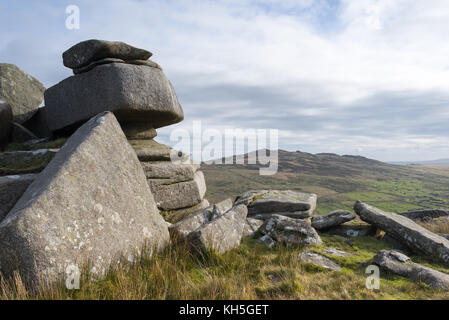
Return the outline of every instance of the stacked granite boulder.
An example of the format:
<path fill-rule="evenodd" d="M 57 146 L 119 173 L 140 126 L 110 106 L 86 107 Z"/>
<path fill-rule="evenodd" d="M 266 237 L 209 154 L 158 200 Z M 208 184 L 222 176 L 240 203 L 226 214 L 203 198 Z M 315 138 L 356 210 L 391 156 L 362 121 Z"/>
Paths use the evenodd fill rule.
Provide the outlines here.
<path fill-rule="evenodd" d="M 184 115 L 173 87 L 158 64 L 150 60 L 151 52 L 131 46 L 125 43 L 100 40 L 88 40 L 75 45 L 63 53 L 63 64 L 73 70 L 74 75 L 64 80 L 45 91 L 46 117 L 49 128 L 58 135 L 70 133 L 92 117 L 101 112 L 110 111 L 114 113 L 122 128 L 129 142 L 134 148 L 145 172 L 151 189 L 159 209 L 177 221 L 195 211 L 210 205 L 204 198 L 206 189 L 203 173 L 199 169 L 199 164 L 186 160 L 187 156 L 153 140 L 157 134 L 156 129 L 183 121 Z M 179 161 L 171 161 L 174 157 Z"/>

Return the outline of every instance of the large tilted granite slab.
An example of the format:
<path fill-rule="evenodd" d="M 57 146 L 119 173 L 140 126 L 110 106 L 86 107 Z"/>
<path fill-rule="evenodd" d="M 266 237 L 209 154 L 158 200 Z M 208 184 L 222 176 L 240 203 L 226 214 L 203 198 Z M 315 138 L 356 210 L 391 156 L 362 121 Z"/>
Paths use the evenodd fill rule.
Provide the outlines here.
<path fill-rule="evenodd" d="M 22 175 L 17 175 L 1 176 L 0 179 L 0 223 L 3 219 L 14 206 L 16 203 L 24 193 L 28 187 L 34 180 L 36 178 L 36 174 L 26 174 Z"/>
<path fill-rule="evenodd" d="M 98 66 L 90 71 L 66 79 L 45 91 L 45 103 L 47 110 L 48 127 L 53 131 L 70 128 L 85 121 L 103 111 L 112 111 L 120 122 L 144 122 L 156 128 L 162 127 L 182 121 L 184 117 L 183 111 L 172 85 L 161 70 L 145 66 L 117 63 L 112 63 Z"/>
<path fill-rule="evenodd" d="M 167 224 L 160 215 L 135 152 L 128 143 L 117 121 L 112 113 L 103 113 L 91 119 L 74 134 L 69 139 L 45 169 L 34 181 L 0 225 L 0 252 L 1 270 L 8 275 L 18 266 L 24 279 L 34 282 L 41 277 L 51 282 L 56 281 L 59 276 L 64 277 L 66 267 L 76 265 L 82 271 L 83 264 L 89 261 L 92 273 L 97 276 L 103 275 L 110 265 L 118 262 L 120 257 L 131 260 L 140 253 L 144 244 L 150 250 L 158 250 L 163 248 L 170 242 Z"/>
<path fill-rule="evenodd" d="M 148 60 L 152 55 L 152 53 L 146 50 L 134 47 L 123 42 L 117 41 L 113 41 L 90 39 L 76 44 L 63 53 L 63 62 L 64 66 L 74 69 L 88 65 L 92 62 L 108 58 L 127 60 Z"/>
<path fill-rule="evenodd" d="M 245 204 L 248 208 L 248 215 L 256 217 L 258 219 L 266 219 L 270 218 L 272 214 L 282 215 L 300 219 L 309 218 L 316 207 L 317 195 L 299 192 L 291 190 L 251 190 L 239 196 L 236 200 L 236 204 Z"/>
<path fill-rule="evenodd" d="M 410 219 L 395 213 L 385 212 L 379 209 L 358 201 L 357 201 L 354 207 L 355 212 L 359 215 L 361 219 L 368 223 L 381 229 L 411 249 L 420 253 L 424 253 L 427 257 L 437 259 L 449 263 L 449 240 L 446 239 L 426 229 L 414 222 Z"/>
<path fill-rule="evenodd" d="M 0 63 L 0 99 L 5 101 L 11 106 L 14 122 L 21 124 L 31 118 L 37 111 L 42 101 L 43 101 L 45 88 L 38 80 L 23 71 L 18 67 L 16 65 L 4 63 Z"/>
<path fill-rule="evenodd" d="M 445 291 L 449 290 L 449 274 L 444 273 L 416 263 L 413 263 L 408 256 L 398 251 L 390 250 L 381 250 L 373 257 L 372 262 L 380 267 L 384 270 L 409 278 L 416 282 L 423 282 L 434 288 Z"/>
<path fill-rule="evenodd" d="M 223 253 L 239 246 L 242 238 L 245 221 L 247 214 L 247 208 L 244 204 L 234 207 L 210 222 L 203 225 L 195 231 L 188 234 L 187 239 L 188 243 L 195 249 L 199 251 L 210 250 L 214 250 L 219 253 Z"/>
<path fill-rule="evenodd" d="M 161 179 L 149 179 L 147 180 L 158 206 L 162 210 L 171 210 L 189 207 L 193 206 L 201 202 L 204 198 L 206 191 L 206 185 L 204 175 L 201 171 L 197 171 L 194 175 L 194 179 L 190 181 L 180 182 L 169 184 L 163 184 Z"/>
<path fill-rule="evenodd" d="M 352 220 L 356 218 L 355 214 L 345 210 L 336 210 L 321 216 L 316 216 L 312 217 L 312 225 L 315 229 L 320 230 L 324 230 L 340 225 L 344 223 Z"/>

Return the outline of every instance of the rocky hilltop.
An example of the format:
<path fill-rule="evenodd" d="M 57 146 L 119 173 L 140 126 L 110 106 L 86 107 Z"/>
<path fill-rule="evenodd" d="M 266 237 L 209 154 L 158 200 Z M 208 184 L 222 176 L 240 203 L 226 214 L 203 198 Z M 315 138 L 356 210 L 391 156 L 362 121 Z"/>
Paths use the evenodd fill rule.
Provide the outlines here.
<path fill-rule="evenodd" d="M 332 257 L 352 254 L 326 246 L 320 254 L 313 249 L 325 246 L 322 236 L 334 235 L 348 239 L 360 237 L 382 238 L 396 249 L 379 251 L 369 262 L 389 271 L 441 290 L 449 290 L 449 274 L 413 262 L 406 254 L 413 253 L 445 264 L 449 264 L 449 236 L 430 231 L 419 224 L 424 220 L 447 219 L 449 214 L 446 210 L 426 210 L 397 213 L 386 212 L 357 200 L 353 210 L 335 210 L 324 215 L 316 215 L 317 194 L 293 190 L 247 190 L 235 198 L 229 198 L 211 205 L 205 198 L 206 182 L 199 163 L 192 162 L 188 155 L 156 142 L 157 129 L 182 121 L 184 114 L 173 87 L 157 63 L 149 59 L 153 53 L 124 43 L 99 40 L 88 40 L 75 45 L 63 53 L 63 64 L 73 70 L 74 75 L 47 89 L 37 80 L 13 65 L 0 64 L 0 147 L 6 151 L 0 154 L 0 270 L 6 278 L 18 272 L 27 284 L 54 283 L 64 279 L 68 269 L 89 267 L 90 273 L 100 280 L 111 267 L 120 265 L 124 260 L 133 263 L 146 250 L 152 255 L 170 246 L 185 245 L 194 255 L 212 251 L 222 254 L 240 246 L 243 239 L 250 238 L 274 250 L 283 247 L 307 248 L 298 257 L 298 263 L 340 272 L 343 268 Z M 386 175 L 391 168 L 369 159 L 346 156 L 341 174 L 345 176 L 353 174 L 362 162 L 381 168 Z M 330 154 L 316 155 L 323 162 L 323 170 L 339 156 Z M 318 170 L 310 161 L 303 164 L 308 171 Z M 286 162 L 288 170 L 298 170 L 293 163 Z"/>

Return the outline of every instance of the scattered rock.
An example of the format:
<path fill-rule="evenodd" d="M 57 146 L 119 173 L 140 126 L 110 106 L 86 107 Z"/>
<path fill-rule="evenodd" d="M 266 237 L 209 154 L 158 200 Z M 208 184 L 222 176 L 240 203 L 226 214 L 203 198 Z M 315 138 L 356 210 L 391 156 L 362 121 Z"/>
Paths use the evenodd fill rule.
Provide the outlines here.
<path fill-rule="evenodd" d="M 429 221 L 436 218 L 445 217 L 449 216 L 449 211 L 441 209 L 425 209 L 423 210 L 419 210 L 411 211 L 403 213 L 398 213 L 401 215 L 413 220 L 422 221 Z"/>
<path fill-rule="evenodd" d="M 36 176 L 35 174 L 27 174 L 23 175 L 18 175 L 4 176 L 0 177 L 0 223 L 3 219 L 14 206 L 15 204 L 23 194 L 28 187 L 34 180 Z"/>
<path fill-rule="evenodd" d="M 304 263 L 309 264 L 323 268 L 332 271 L 340 271 L 343 269 L 339 265 L 330 259 L 320 254 L 313 252 L 309 251 L 305 251 L 300 253 L 298 257 L 300 262 L 300 263 Z"/>
<path fill-rule="evenodd" d="M 231 209 L 232 207 L 232 199 L 227 199 L 216 204 L 209 206 L 206 208 L 198 211 L 173 225 L 170 229 L 170 233 L 172 240 L 176 241 L 181 239 L 185 239 L 188 235 L 202 226 L 212 221 Z"/>
<path fill-rule="evenodd" d="M 201 171 L 197 171 L 194 175 L 194 179 L 190 181 L 181 182 L 165 185 L 167 184 L 161 184 L 158 179 L 149 179 L 147 180 L 158 206 L 162 210 L 171 210 L 189 207 L 193 206 L 201 202 L 204 198 L 206 191 L 206 185 L 203 173 Z"/>
<path fill-rule="evenodd" d="M 10 105 L 5 102 L 0 100 L 0 151 L 4 148 L 9 141 L 10 139 L 10 134 L 12 125 L 13 117 L 12 111 Z"/>
<path fill-rule="evenodd" d="M 54 86 L 45 91 L 45 102 L 47 110 L 48 125 L 52 131 L 68 129 L 87 120 L 91 117 L 103 111 L 113 111 L 120 122 L 144 122 L 154 128 L 158 128 L 179 122 L 184 118 L 183 112 L 172 86 L 161 70 L 154 68 L 148 68 L 135 65 L 112 63 L 98 66 L 91 71 L 67 78 Z"/>
<path fill-rule="evenodd" d="M 43 100 L 45 88 L 38 80 L 23 71 L 15 65 L 12 64 L 0 63 L 0 98 L 10 105 L 12 110 L 14 120 L 12 121 L 22 124 L 33 116 L 37 111 L 39 106 Z"/>
<path fill-rule="evenodd" d="M 164 218 L 167 222 L 168 221 L 173 224 L 178 222 L 186 218 L 199 211 L 201 211 L 209 207 L 210 205 L 208 200 L 206 199 L 202 199 L 204 200 L 200 203 L 191 207 L 179 209 L 165 211 L 161 211 L 160 213 Z"/>
<path fill-rule="evenodd" d="M 257 233 L 259 229 L 264 223 L 264 221 L 262 220 L 250 218 L 248 217 L 245 222 L 245 224 L 243 232 L 243 236 L 244 238 L 248 237 L 252 237 Z"/>
<path fill-rule="evenodd" d="M 58 151 L 58 149 L 38 149 L 40 150 L 26 151 L 20 151 L 8 152 L 0 153 L 0 175 L 13 175 L 29 173 L 37 173 L 42 171 L 48 164 L 53 158 Z"/>
<path fill-rule="evenodd" d="M 328 255 L 341 256 L 354 256 L 357 254 L 352 253 L 344 252 L 346 251 L 339 250 L 335 248 L 325 248 L 324 250 L 323 248 L 323 253 L 330 254 Z"/>
<path fill-rule="evenodd" d="M 376 233 L 377 228 L 371 225 L 361 221 L 352 220 L 342 224 L 331 228 L 326 230 L 326 233 L 347 237 L 353 238 L 357 237 L 374 236 Z"/>
<path fill-rule="evenodd" d="M 263 235 L 258 241 L 266 246 L 270 248 L 273 248 L 274 245 L 275 247 L 276 241 L 268 235 Z"/>
<path fill-rule="evenodd" d="M 398 214 L 386 212 L 358 201 L 357 201 L 354 207 L 355 211 L 361 218 L 363 220 L 381 229 L 403 243 L 408 247 L 414 251 L 425 254 L 429 257 L 435 258 L 443 261 L 449 264 L 449 240 L 446 239 L 428 230 L 417 224 L 410 219 Z"/>
<path fill-rule="evenodd" d="M 124 60 L 148 60 L 152 55 L 152 53 L 146 50 L 134 47 L 122 42 L 91 39 L 78 43 L 63 53 L 63 62 L 64 66 L 73 69 L 85 66 L 92 62 L 107 58 L 114 58 Z"/>
<path fill-rule="evenodd" d="M 356 218 L 356 215 L 348 211 L 344 210 L 336 210 L 322 216 L 318 216 L 312 217 L 312 225 L 315 229 L 320 230 L 324 230 L 340 225 L 344 223 L 352 220 Z"/>
<path fill-rule="evenodd" d="M 103 113 L 93 118 L 84 125 L 70 138 L 40 175 L 36 178 L 0 225 L 0 257 L 2 271 L 9 276 L 18 267 L 24 280 L 35 283 L 39 277 L 50 282 L 54 282 L 63 276 L 68 266 L 78 266 L 81 270 L 83 263 L 91 262 L 93 275 L 101 276 L 111 264 L 119 262 L 119 256 L 131 258 L 139 253 L 144 244 L 151 249 L 158 250 L 166 246 L 169 241 L 168 227 L 160 215 L 134 151 L 129 145 L 117 121 L 112 113 Z"/>
<path fill-rule="evenodd" d="M 242 238 L 243 230 L 247 213 L 247 207 L 243 205 L 239 205 L 226 212 L 214 220 L 201 226 L 201 227 L 188 235 L 188 241 L 191 246 L 200 251 L 214 249 L 219 253 L 223 253 L 239 246 Z"/>
<path fill-rule="evenodd" d="M 312 245 L 316 244 L 318 245 L 322 244 L 322 240 L 318 234 L 307 222 L 300 219 L 295 219 L 280 215 L 274 214 L 270 219 L 266 220 L 259 230 L 262 234 L 268 235 L 279 243 L 287 245 Z"/>
<path fill-rule="evenodd" d="M 442 290 L 449 290 L 449 274 L 443 273 L 416 263 L 411 262 L 410 258 L 400 252 L 392 250 L 381 250 L 373 258 L 372 262 L 385 270 L 411 279 L 416 282 L 423 282 L 434 288 Z"/>

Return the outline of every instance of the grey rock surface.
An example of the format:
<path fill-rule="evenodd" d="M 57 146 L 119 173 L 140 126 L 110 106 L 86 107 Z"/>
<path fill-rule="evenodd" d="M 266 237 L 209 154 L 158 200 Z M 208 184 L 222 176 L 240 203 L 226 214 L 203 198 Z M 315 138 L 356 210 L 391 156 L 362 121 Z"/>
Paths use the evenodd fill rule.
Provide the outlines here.
<path fill-rule="evenodd" d="M 428 230 L 414 222 L 410 219 L 395 213 L 385 212 L 379 209 L 357 201 L 354 207 L 354 209 L 361 219 L 381 229 L 403 243 L 408 247 L 414 251 L 425 254 L 430 257 L 449 263 L 449 240 L 446 239 Z"/>
<path fill-rule="evenodd" d="M 325 230 L 325 232 L 330 234 L 353 238 L 359 237 L 372 236 L 376 235 L 377 228 L 367 223 L 361 222 L 362 221 L 351 220 L 351 221 L 335 226 Z"/>
<path fill-rule="evenodd" d="M 27 128 L 29 130 L 39 138 L 47 138 L 52 136 L 52 133 L 48 126 L 46 112 L 47 111 L 46 107 L 40 107 L 37 111 L 30 119 L 23 123 L 23 126 Z"/>
<path fill-rule="evenodd" d="M 23 194 L 28 187 L 34 180 L 36 176 L 35 174 L 27 174 L 23 175 L 19 175 L 1 176 L 0 179 L 0 223 L 3 219 L 14 206 L 19 199 Z"/>
<path fill-rule="evenodd" d="M 160 184 L 172 184 L 178 182 L 193 180 L 197 171 L 199 170 L 201 164 L 197 163 L 186 164 L 168 161 L 154 161 L 150 162 L 141 162 L 142 166 L 147 178 L 150 179 L 157 179 Z"/>
<path fill-rule="evenodd" d="M 111 63 L 98 66 L 90 71 L 66 79 L 45 91 L 45 102 L 47 110 L 48 125 L 52 131 L 70 128 L 86 121 L 91 117 L 103 111 L 112 111 L 120 122 L 143 122 L 156 128 L 162 127 L 182 121 L 184 117 L 183 111 L 172 85 L 161 70 L 128 64 L 116 63 Z"/>
<path fill-rule="evenodd" d="M 30 173 L 37 173 L 42 171 L 54 157 L 58 151 L 58 149 L 38 149 L 40 150 L 24 151 L 18 151 L 6 152 L 0 153 L 0 175 L 12 175 Z"/>
<path fill-rule="evenodd" d="M 170 147 L 163 144 L 159 143 L 154 140 L 129 140 L 129 142 L 134 149 L 138 157 L 141 162 L 162 161 L 171 161 L 171 156 L 173 152 L 175 158 L 179 159 L 180 162 L 184 163 L 188 163 L 189 159 L 189 155 L 181 151 L 175 150 Z"/>
<path fill-rule="evenodd" d="M 187 236 L 187 240 L 192 247 L 200 251 L 213 249 L 219 253 L 223 253 L 239 246 L 241 242 L 245 220 L 247 216 L 247 207 L 244 205 L 239 205 L 229 210 L 214 220 L 205 224 Z"/>
<path fill-rule="evenodd" d="M 27 142 L 25 141 L 35 140 L 39 138 L 32 132 L 23 126 L 19 124 L 14 122 L 12 126 L 11 133 L 11 142 L 20 143 Z"/>
<path fill-rule="evenodd" d="M 200 203 L 191 207 L 165 211 L 160 212 L 162 216 L 163 216 L 165 220 L 173 224 L 174 224 L 194 214 L 199 211 L 203 210 L 209 207 L 210 205 L 209 201 L 207 199 L 203 199 Z"/>
<path fill-rule="evenodd" d="M 162 210 L 172 210 L 194 206 L 203 200 L 206 192 L 206 185 L 203 173 L 201 171 L 197 171 L 194 175 L 194 179 L 190 181 L 180 182 L 169 184 L 160 184 L 160 179 L 148 179 L 147 182 L 151 189 L 158 206 Z"/>
<path fill-rule="evenodd" d="M 325 215 L 312 217 L 312 225 L 315 229 L 320 230 L 325 230 L 339 225 L 352 220 L 356 218 L 355 214 L 345 210 L 337 210 L 329 213 Z"/>
<path fill-rule="evenodd" d="M 152 53 L 146 50 L 134 47 L 123 42 L 115 41 L 109 41 L 103 40 L 92 39 L 83 41 L 71 47 L 63 53 L 63 65 L 72 69 L 85 66 L 92 62 L 106 58 L 113 58 L 125 60 L 137 60 L 135 59 L 146 60 L 152 56 Z"/>
<path fill-rule="evenodd" d="M 121 125 L 122 129 L 126 136 L 128 140 L 150 140 L 156 137 L 157 136 L 157 132 L 156 131 L 151 124 L 149 124 L 142 122 L 131 122 L 127 123 L 122 121 Z"/>
<path fill-rule="evenodd" d="M 10 134 L 13 120 L 13 116 L 11 106 L 7 103 L 3 101 L 0 100 L 0 151 L 6 146 L 10 139 Z"/>
<path fill-rule="evenodd" d="M 219 217 L 232 208 L 232 199 L 227 199 L 218 203 L 199 210 L 187 217 L 173 225 L 170 229 L 170 233 L 172 240 L 180 240 L 185 239 L 188 235 L 202 226 L 214 220 Z"/>
<path fill-rule="evenodd" d="M 298 257 L 300 263 L 304 263 L 309 264 L 323 268 L 332 271 L 341 271 L 342 267 L 330 259 L 320 254 L 314 252 L 308 251 L 304 251 L 299 254 Z"/>
<path fill-rule="evenodd" d="M 99 65 L 111 63 L 124 63 L 125 61 L 121 59 L 111 58 L 105 58 L 103 59 L 97 60 L 89 63 L 89 64 L 82 67 L 76 68 L 73 69 L 73 73 L 76 74 L 74 75 L 90 71 L 91 70 L 97 66 Z"/>
<path fill-rule="evenodd" d="M 353 256 L 357 255 L 353 253 L 349 253 L 335 248 L 329 247 L 331 248 L 325 248 L 323 249 L 323 253 L 324 253 L 335 256 Z"/>
<path fill-rule="evenodd" d="M 101 277 L 111 264 L 119 263 L 120 257 L 131 260 L 140 253 L 143 245 L 154 251 L 164 248 L 169 242 L 168 226 L 160 215 L 147 183 L 144 173 L 136 156 L 112 113 L 103 113 L 91 119 L 74 134 L 69 139 L 45 169 L 34 181 L 0 224 L 0 252 L 1 270 L 8 276 L 18 267 L 24 280 L 34 283 L 40 278 L 52 282 L 64 277 L 67 266 L 75 266 L 81 269 L 89 261 L 93 275 Z"/>
<path fill-rule="evenodd" d="M 263 235 L 258 241 L 262 244 L 263 244 L 269 248 L 273 248 L 276 244 L 276 241 L 268 235 Z"/>
<path fill-rule="evenodd" d="M 21 124 L 33 116 L 33 115 L 37 110 L 43 99 L 45 88 L 38 80 L 23 71 L 15 65 L 12 64 L 0 63 L 0 99 L 3 100 L 11 106 L 14 122 Z"/>
<path fill-rule="evenodd" d="M 248 237 L 252 237 L 256 235 L 260 227 L 263 225 L 264 221 L 262 220 L 252 218 L 248 217 L 245 221 L 245 223 L 243 231 L 243 236 L 244 238 Z"/>
<path fill-rule="evenodd" d="M 266 220 L 259 230 L 263 234 L 268 235 L 279 243 L 287 245 L 318 245 L 322 244 L 322 241 L 316 230 L 309 225 L 306 221 L 299 219 L 295 219 L 288 217 L 274 214 L 270 219 Z"/>
<path fill-rule="evenodd" d="M 449 290 L 449 274 L 444 273 L 412 262 L 409 257 L 399 251 L 389 250 L 380 250 L 373 258 L 372 262 L 380 267 L 384 270 L 409 278 L 416 282 L 423 282 L 434 288 L 445 291 Z"/>

